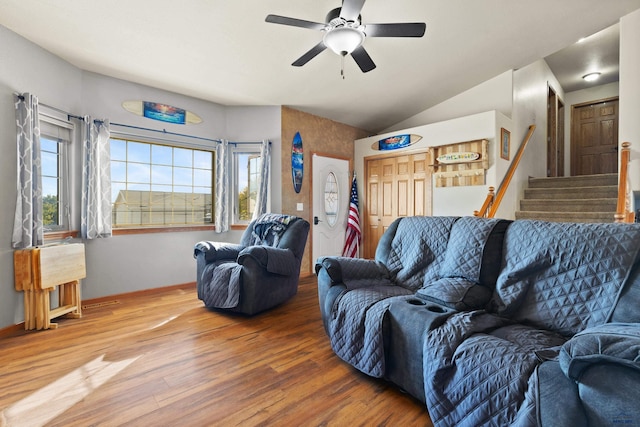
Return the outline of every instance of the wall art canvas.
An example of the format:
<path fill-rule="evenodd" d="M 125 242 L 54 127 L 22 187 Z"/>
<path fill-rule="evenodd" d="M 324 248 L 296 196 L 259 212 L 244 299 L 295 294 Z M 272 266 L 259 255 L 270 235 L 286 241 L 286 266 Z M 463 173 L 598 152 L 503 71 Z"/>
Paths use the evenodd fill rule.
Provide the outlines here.
<path fill-rule="evenodd" d="M 501 128 L 501 146 L 500 155 L 502 159 L 509 160 L 510 158 L 510 132 L 504 128 Z"/>

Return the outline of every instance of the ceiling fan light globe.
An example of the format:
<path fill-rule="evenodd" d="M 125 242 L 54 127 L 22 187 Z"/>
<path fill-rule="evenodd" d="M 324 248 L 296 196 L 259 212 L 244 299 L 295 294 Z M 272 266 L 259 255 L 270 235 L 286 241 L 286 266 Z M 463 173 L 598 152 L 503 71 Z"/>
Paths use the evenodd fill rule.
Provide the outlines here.
<path fill-rule="evenodd" d="M 326 32 L 323 38 L 324 44 L 337 54 L 344 56 L 351 53 L 363 43 L 365 36 L 363 32 L 358 29 L 350 27 L 339 27 Z"/>

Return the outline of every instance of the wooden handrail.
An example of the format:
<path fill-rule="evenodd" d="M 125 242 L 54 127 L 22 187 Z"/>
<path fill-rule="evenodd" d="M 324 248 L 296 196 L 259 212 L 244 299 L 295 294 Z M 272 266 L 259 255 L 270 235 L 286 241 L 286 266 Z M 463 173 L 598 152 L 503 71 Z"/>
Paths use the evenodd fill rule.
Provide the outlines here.
<path fill-rule="evenodd" d="M 479 217 L 485 217 L 490 206 L 494 199 L 495 195 L 494 193 L 495 189 L 493 186 L 489 186 L 488 193 L 486 198 L 480 210 L 478 211 L 479 210 L 474 211 L 474 216 Z"/>
<path fill-rule="evenodd" d="M 480 212 L 479 210 L 477 216 L 485 216 L 485 206 L 488 204 L 489 208 L 486 216 L 490 218 L 494 217 L 513 177 L 524 153 L 525 149 L 535 130 L 536 124 L 530 125 L 527 133 L 523 141 L 517 151 L 512 162 L 509 167 L 498 189 L 497 193 L 493 196 L 491 189 Z"/>
<path fill-rule="evenodd" d="M 630 148 L 631 144 L 628 142 L 623 142 L 622 145 L 620 165 L 619 176 L 617 206 L 616 213 L 614 217 L 616 223 L 633 222 L 634 218 L 634 214 L 630 209 L 628 185 L 628 166 L 630 159 Z"/>

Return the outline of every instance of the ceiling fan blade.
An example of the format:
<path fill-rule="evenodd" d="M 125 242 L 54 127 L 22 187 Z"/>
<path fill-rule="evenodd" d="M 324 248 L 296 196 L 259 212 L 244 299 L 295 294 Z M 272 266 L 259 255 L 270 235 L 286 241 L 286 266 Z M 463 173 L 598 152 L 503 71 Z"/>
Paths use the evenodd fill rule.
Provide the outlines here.
<path fill-rule="evenodd" d="M 386 23 L 384 24 L 366 24 L 365 29 L 365 33 L 367 37 L 421 37 L 425 34 L 426 27 L 426 23 Z"/>
<path fill-rule="evenodd" d="M 326 49 L 326 46 L 322 41 L 316 45 L 311 49 L 294 62 L 291 65 L 299 67 L 304 65 L 320 53 Z"/>
<path fill-rule="evenodd" d="M 347 21 L 356 21 L 358 18 L 365 2 L 365 0 L 343 0 L 342 8 L 339 16 Z"/>
<path fill-rule="evenodd" d="M 324 30 L 326 25 L 321 23 L 286 17 L 277 15 L 269 14 L 265 20 L 266 22 L 298 27 L 317 30 Z"/>
<path fill-rule="evenodd" d="M 362 71 L 364 73 L 368 72 L 376 68 L 375 64 L 371 58 L 362 45 L 361 45 L 353 51 L 351 55 L 359 67 Z"/>

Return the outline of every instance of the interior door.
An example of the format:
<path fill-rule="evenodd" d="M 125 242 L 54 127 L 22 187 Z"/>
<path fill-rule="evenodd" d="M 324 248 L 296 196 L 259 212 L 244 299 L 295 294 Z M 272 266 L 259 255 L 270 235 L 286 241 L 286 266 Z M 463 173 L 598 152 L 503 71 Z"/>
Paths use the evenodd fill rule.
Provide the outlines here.
<path fill-rule="evenodd" d="M 558 156 L 558 131 L 557 120 L 558 116 L 557 105 L 557 94 L 550 85 L 548 88 L 547 113 L 547 177 L 559 177 L 558 165 L 559 161 Z"/>
<path fill-rule="evenodd" d="M 321 156 L 313 153 L 312 160 L 312 190 L 313 204 L 312 208 L 313 214 L 312 237 L 312 259 L 314 263 L 317 258 L 323 256 L 340 256 L 344 245 L 350 197 L 350 190 L 351 182 L 349 174 L 349 161 L 344 159 Z"/>
<path fill-rule="evenodd" d="M 572 175 L 582 175 L 612 173 L 618 173 L 618 98 L 614 99 L 574 106 L 572 113 L 572 133 L 571 144 L 572 160 L 571 165 Z"/>
<path fill-rule="evenodd" d="M 431 202 L 431 173 L 428 166 L 429 162 L 428 152 L 418 152 L 405 155 L 365 159 L 365 185 L 366 191 L 364 203 L 364 231 L 363 238 L 364 258 L 374 258 L 378 242 L 382 235 L 396 218 L 405 216 L 420 215 L 430 215 L 432 211 Z"/>

